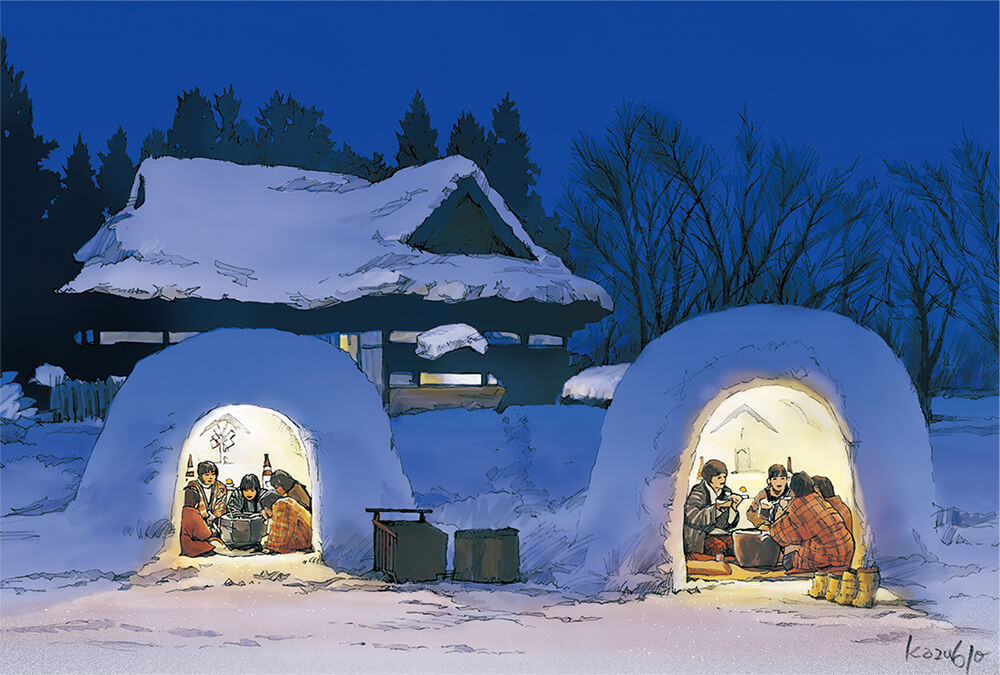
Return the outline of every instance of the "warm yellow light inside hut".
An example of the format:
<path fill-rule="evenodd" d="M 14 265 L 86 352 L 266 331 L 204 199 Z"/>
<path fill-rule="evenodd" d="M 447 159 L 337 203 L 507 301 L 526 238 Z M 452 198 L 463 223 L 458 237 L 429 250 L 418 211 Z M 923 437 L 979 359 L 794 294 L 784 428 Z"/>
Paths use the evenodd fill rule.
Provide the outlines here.
<path fill-rule="evenodd" d="M 192 480 L 197 480 L 197 464 L 205 460 L 213 461 L 219 468 L 218 480 L 238 491 L 243 476 L 254 473 L 263 485 L 267 482 L 263 474 L 266 453 L 272 470 L 283 469 L 305 486 L 312 498 L 313 528 L 313 548 L 320 551 L 318 532 L 319 498 L 312 481 L 315 469 L 296 425 L 284 415 L 273 410 L 251 405 L 230 405 L 215 409 L 200 419 L 193 427 L 182 447 L 172 518 L 175 530 L 165 549 L 164 554 L 179 555 L 178 535 L 183 499 L 183 489 Z M 189 456 L 191 460 L 193 477 L 187 475 Z"/>
<path fill-rule="evenodd" d="M 829 406 L 811 393 L 788 386 L 772 384 L 743 389 L 724 399 L 709 416 L 699 435 L 688 480 L 688 489 L 700 480 L 699 471 L 704 462 L 713 459 L 721 460 L 729 470 L 727 486 L 736 493 L 749 497 L 740 506 L 740 527 L 753 527 L 745 515 L 751 500 L 765 487 L 769 466 L 776 464 L 787 466 L 790 457 L 792 472 L 804 471 L 810 475 L 822 475 L 830 478 L 836 492 L 854 513 L 854 534 L 857 545 L 855 560 L 861 555 L 861 519 L 854 490 L 854 478 L 847 440 Z"/>

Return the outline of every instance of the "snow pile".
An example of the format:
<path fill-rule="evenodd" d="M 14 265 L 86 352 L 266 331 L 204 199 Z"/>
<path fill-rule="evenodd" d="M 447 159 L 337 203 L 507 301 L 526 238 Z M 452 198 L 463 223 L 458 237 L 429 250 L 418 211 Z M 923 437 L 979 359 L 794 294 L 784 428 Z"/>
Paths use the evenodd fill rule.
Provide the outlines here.
<path fill-rule="evenodd" d="M 618 384 L 631 364 L 624 363 L 612 365 L 592 367 L 585 370 L 566 381 L 562 390 L 561 398 L 584 403 L 596 404 L 612 400 Z"/>
<path fill-rule="evenodd" d="M 412 494 L 391 441 L 391 431 L 379 395 L 347 354 L 320 340 L 276 331 L 223 329 L 205 333 L 168 348 L 139 362 L 113 401 L 103 430 L 88 462 L 76 498 L 63 513 L 44 516 L 50 532 L 78 565 L 116 571 L 134 569 L 159 552 L 170 529 L 172 512 L 179 489 L 182 446 L 195 425 L 208 411 L 235 402 L 271 409 L 284 414 L 298 426 L 313 473 L 314 524 L 322 541 L 324 561 L 334 568 L 359 572 L 371 569 L 371 522 L 363 508 L 375 505 L 412 506 Z M 69 569 L 55 558 L 37 564 L 39 568 Z"/>
<path fill-rule="evenodd" d="M 61 367 L 45 363 L 37 368 L 31 382 L 52 388 L 66 379 L 66 371 Z"/>
<path fill-rule="evenodd" d="M 475 329 L 470 325 L 462 323 L 456 323 L 439 326 L 419 334 L 417 338 L 416 355 L 429 360 L 434 360 L 447 353 L 461 348 L 468 347 L 481 354 L 485 354 L 488 346 L 487 340 Z"/>
<path fill-rule="evenodd" d="M 584 566 L 571 581 L 583 588 L 627 587 L 643 583 L 684 584 L 682 537 L 683 504 L 693 466 L 690 449 L 697 440 L 696 422 L 724 391 L 759 381 L 795 384 L 824 398 L 849 435 L 855 494 L 867 528 L 863 536 L 868 558 L 878 562 L 914 552 L 919 547 L 914 537 L 931 538 L 933 483 L 930 445 L 926 426 L 907 371 L 880 337 L 839 315 L 789 306 L 750 306 L 699 317 L 684 323 L 647 345 L 618 386 L 601 432 L 602 439 L 580 521 L 579 539 L 589 542 Z"/>
<path fill-rule="evenodd" d="M 107 221 L 75 257 L 86 266 L 60 291 L 74 293 L 93 291 L 134 298 L 228 298 L 250 302 L 280 303 L 307 310 L 371 296 L 410 293 L 428 300 L 452 302 L 497 296 L 514 302 L 531 298 L 561 305 L 583 300 L 611 308 L 610 296 L 595 283 L 573 276 L 560 260 L 534 244 L 498 193 L 491 189 L 482 171 L 469 159 L 455 156 L 399 171 L 388 179 L 372 185 L 353 176 L 283 167 L 244 166 L 208 159 L 147 158 L 138 169 L 130 205 Z M 469 176 L 476 182 L 504 222 L 533 255 L 533 260 L 496 255 L 439 255 L 411 247 L 403 242 Z M 140 179 L 144 183 L 145 200 L 137 209 L 134 205 Z"/>
<path fill-rule="evenodd" d="M 33 418 L 38 409 L 29 407 L 36 401 L 23 395 L 22 386 L 14 381 L 17 372 L 7 371 L 0 374 L 0 418 L 11 421 L 26 418 Z"/>

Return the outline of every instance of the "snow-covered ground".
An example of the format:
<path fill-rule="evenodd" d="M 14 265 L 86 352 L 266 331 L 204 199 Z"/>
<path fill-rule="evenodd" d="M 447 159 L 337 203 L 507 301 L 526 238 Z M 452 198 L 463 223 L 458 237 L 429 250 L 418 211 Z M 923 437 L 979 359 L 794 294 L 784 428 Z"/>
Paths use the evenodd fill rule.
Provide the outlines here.
<path fill-rule="evenodd" d="M 938 506 L 955 508 L 922 552 L 883 570 L 889 587 L 910 599 L 906 604 L 881 604 L 870 610 L 849 610 L 805 597 L 803 582 L 704 584 L 694 593 L 638 598 L 582 598 L 554 588 L 545 574 L 527 575 L 526 583 L 498 588 L 449 583 L 389 587 L 379 581 L 336 575 L 321 566 L 286 578 L 265 568 L 239 576 L 224 569 L 192 571 L 69 570 L 61 575 L 31 575 L 32 561 L 69 554 L 37 533 L 62 520 L 62 513 L 0 518 L 3 614 L 1 672 L 175 671 L 177 658 L 163 659 L 164 651 L 194 660 L 219 648 L 253 648 L 246 670 L 425 671 L 729 671 L 825 672 L 831 670 L 949 672 L 971 645 L 987 653 L 966 672 L 997 672 L 997 522 L 998 462 L 997 397 L 973 401 L 937 400 L 936 413 L 944 417 L 931 428 Z M 582 406 L 511 407 L 504 412 L 448 410 L 394 418 L 393 437 L 418 504 L 435 509 L 430 519 L 445 530 L 510 526 L 519 528 L 524 569 L 558 568 L 567 554 L 600 439 L 604 410 Z M 61 507 L 57 502 L 73 492 L 100 428 L 95 424 L 35 424 L 22 433 L 5 424 L 1 476 L 4 513 L 34 505 L 34 514 Z M 954 661 L 942 663 L 906 655 L 906 647 L 951 650 L 962 640 Z"/>

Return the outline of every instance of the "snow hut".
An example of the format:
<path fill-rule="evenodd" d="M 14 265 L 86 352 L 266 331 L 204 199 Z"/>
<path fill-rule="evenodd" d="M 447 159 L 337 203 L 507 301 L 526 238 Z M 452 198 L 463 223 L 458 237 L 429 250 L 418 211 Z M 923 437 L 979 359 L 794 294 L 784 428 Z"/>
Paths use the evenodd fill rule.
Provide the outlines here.
<path fill-rule="evenodd" d="M 371 506 L 412 507 L 412 492 L 392 443 L 388 417 L 374 388 L 345 353 L 320 340 L 267 329 L 249 330 L 221 329 L 192 338 L 140 361 L 114 400 L 79 487 L 78 496 L 67 509 L 67 517 L 98 546 L 135 559 L 119 561 L 125 566 L 145 562 L 158 553 L 167 556 L 178 554 L 177 531 L 185 484 L 195 477 L 187 472 L 189 456 L 193 467 L 206 458 L 218 464 L 220 481 L 232 480 L 237 488 L 242 475 L 263 473 L 263 455 L 267 453 L 273 469 L 286 468 L 312 495 L 313 548 L 321 552 L 325 563 L 339 570 L 358 572 L 372 569 L 371 522 L 364 509 Z"/>
<path fill-rule="evenodd" d="M 75 256 L 85 267 L 64 288 L 68 315 L 77 317 L 75 358 L 64 364 L 78 377 L 92 378 L 128 373 L 137 359 L 201 332 L 223 327 L 273 328 L 317 336 L 348 352 L 377 389 L 390 411 L 453 406 L 490 407 L 506 396 L 507 404 L 553 403 L 570 372 L 565 340 L 570 333 L 606 315 L 612 304 L 608 294 L 595 283 L 572 275 L 560 259 L 535 244 L 475 163 L 458 155 L 396 172 L 392 177 L 374 184 L 354 176 L 284 167 L 245 166 L 209 159 L 148 158 L 139 167 L 128 206 L 108 220 Z M 462 324 L 474 330 L 479 339 L 430 356 L 418 349 L 420 337 L 436 328 Z"/>
<path fill-rule="evenodd" d="M 587 548 L 585 563 L 572 582 L 586 589 L 678 588 L 688 583 L 682 537 L 684 501 L 704 460 L 721 459 L 729 469 L 727 486 L 752 498 L 765 486 L 769 464 L 790 462 L 793 470 L 830 477 L 836 490 L 854 513 L 855 563 L 876 562 L 918 551 L 917 537 L 929 538 L 933 490 L 930 446 L 927 430 L 907 370 L 878 336 L 839 315 L 796 307 L 760 305 L 729 310 L 689 320 L 648 345 L 620 382 L 603 424 L 601 443 L 579 525 L 578 542 Z M 742 504 L 741 517 L 745 523 L 749 499 Z"/>

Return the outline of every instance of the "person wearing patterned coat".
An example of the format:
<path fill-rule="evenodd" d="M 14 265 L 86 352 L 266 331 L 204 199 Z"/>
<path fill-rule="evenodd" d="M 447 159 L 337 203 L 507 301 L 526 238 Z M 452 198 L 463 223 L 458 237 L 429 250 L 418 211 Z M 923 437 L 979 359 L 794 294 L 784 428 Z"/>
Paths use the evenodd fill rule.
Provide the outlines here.
<path fill-rule="evenodd" d="M 273 492 L 262 498 L 263 515 L 270 520 L 265 552 L 274 553 L 308 552 L 312 550 L 311 513 L 296 500 L 290 497 L 281 497 Z"/>
<path fill-rule="evenodd" d="M 221 517 L 228 512 L 227 501 L 227 491 L 224 485 L 218 481 L 218 467 L 213 461 L 201 461 L 197 466 L 198 479 L 189 483 L 187 487 L 197 489 L 200 497 L 198 508 L 203 518 L 215 535 L 221 534 Z"/>
<path fill-rule="evenodd" d="M 786 513 L 767 528 L 775 542 L 784 549 L 783 563 L 786 570 L 791 572 L 816 571 L 842 571 L 850 566 L 854 548 L 854 541 L 840 514 L 815 491 L 812 479 L 805 472 L 798 472 L 792 476 L 790 485 L 793 497 Z"/>

